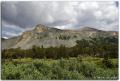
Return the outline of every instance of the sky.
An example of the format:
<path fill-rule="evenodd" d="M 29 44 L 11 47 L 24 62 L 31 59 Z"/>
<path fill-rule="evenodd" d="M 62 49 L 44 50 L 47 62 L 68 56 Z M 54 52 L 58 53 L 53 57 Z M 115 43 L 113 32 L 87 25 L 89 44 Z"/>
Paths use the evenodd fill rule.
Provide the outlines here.
<path fill-rule="evenodd" d="M 119 6 L 118 2 L 114 1 L 107 1 L 101 2 L 103 1 L 95 2 L 91 2 L 83 1 L 73 2 L 75 1 L 70 2 L 66 1 L 67 2 L 59 1 L 58 2 L 52 1 L 45 2 L 31 1 L 27 2 L 23 1 L 5 1 L 7 2 L 2 2 L 1 12 L 2 24 L 2 37 L 11 38 L 9 37 L 17 36 L 21 34 L 25 31 L 33 28 L 38 24 L 42 24 L 47 26 L 54 27 L 61 29 L 76 29 L 84 27 L 90 27 L 102 30 L 109 31 L 117 31 L 119 26 L 119 15 L 118 11 Z"/>

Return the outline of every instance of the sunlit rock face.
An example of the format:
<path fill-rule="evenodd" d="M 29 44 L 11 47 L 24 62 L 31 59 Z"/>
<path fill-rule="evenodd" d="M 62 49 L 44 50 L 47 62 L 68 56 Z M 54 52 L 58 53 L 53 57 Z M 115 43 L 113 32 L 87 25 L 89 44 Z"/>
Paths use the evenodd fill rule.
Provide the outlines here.
<path fill-rule="evenodd" d="M 22 34 L 22 38 L 26 38 L 30 36 L 31 34 L 31 32 L 29 31 L 27 31 Z"/>
<path fill-rule="evenodd" d="M 35 31 L 38 33 L 40 33 L 48 30 L 48 28 L 44 25 L 43 25 L 40 24 L 36 26 L 34 30 Z"/>

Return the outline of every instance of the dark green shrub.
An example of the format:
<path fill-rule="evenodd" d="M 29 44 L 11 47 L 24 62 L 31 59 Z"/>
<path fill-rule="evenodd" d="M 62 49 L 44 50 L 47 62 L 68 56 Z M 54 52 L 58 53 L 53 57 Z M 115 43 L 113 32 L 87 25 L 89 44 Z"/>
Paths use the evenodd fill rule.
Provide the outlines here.
<path fill-rule="evenodd" d="M 107 58 L 104 58 L 102 61 L 103 67 L 112 68 L 115 66 L 113 64 L 112 61 Z"/>
<path fill-rule="evenodd" d="M 40 70 L 40 68 L 44 66 L 43 62 L 39 61 L 41 62 L 34 61 L 36 62 L 33 62 L 33 64 L 36 68 L 36 69 Z"/>
<path fill-rule="evenodd" d="M 95 64 L 86 62 L 87 63 L 81 63 L 81 66 L 80 64 L 79 69 L 80 67 L 79 72 L 83 72 L 81 73 L 86 77 L 90 79 L 94 77 L 96 69 L 96 65 Z"/>
<path fill-rule="evenodd" d="M 20 73 L 11 73 L 7 75 L 6 78 L 10 80 L 15 80 L 20 79 Z"/>

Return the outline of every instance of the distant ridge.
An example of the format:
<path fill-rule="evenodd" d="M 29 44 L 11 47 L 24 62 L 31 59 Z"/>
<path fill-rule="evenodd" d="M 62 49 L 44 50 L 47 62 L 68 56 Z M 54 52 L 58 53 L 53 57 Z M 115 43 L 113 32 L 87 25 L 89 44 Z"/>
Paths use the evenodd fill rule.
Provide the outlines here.
<path fill-rule="evenodd" d="M 96 29 L 94 28 L 88 27 L 84 27 L 79 30 L 84 31 L 103 31 L 101 30 Z"/>

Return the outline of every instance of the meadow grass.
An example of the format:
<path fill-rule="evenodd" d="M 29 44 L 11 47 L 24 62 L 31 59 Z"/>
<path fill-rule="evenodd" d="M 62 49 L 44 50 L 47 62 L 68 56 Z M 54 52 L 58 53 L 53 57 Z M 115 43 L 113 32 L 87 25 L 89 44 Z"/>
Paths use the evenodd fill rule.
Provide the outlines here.
<path fill-rule="evenodd" d="M 63 58 L 55 60 L 51 59 L 34 59 L 30 58 L 16 59 L 8 60 L 8 59 L 3 62 L 2 63 L 2 79 L 5 80 L 88 80 L 92 79 L 97 80 L 101 79 L 102 80 L 106 80 L 111 79 L 109 80 L 114 80 L 118 79 L 118 60 L 116 59 L 110 59 L 109 62 L 106 62 L 104 63 L 103 58 L 91 57 L 74 57 L 72 58 Z M 106 66 L 106 63 L 108 63 L 110 67 Z"/>

